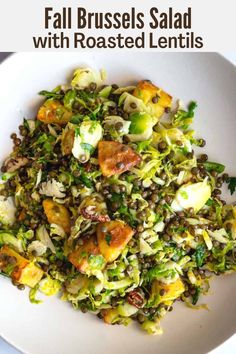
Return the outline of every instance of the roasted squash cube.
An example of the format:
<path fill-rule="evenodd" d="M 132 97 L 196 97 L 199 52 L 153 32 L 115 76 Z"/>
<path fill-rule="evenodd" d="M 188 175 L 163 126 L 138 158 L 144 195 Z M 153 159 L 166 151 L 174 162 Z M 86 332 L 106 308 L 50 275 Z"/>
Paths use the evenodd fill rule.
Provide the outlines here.
<path fill-rule="evenodd" d="M 88 274 L 92 269 L 99 269 L 99 270 L 103 269 L 105 265 L 105 261 L 101 254 L 98 246 L 97 243 L 96 235 L 93 235 L 83 240 L 84 241 L 83 245 L 79 245 L 74 251 L 69 254 L 68 258 L 71 263 L 82 273 Z"/>
<path fill-rule="evenodd" d="M 73 129 L 69 128 L 68 129 L 66 128 L 63 132 L 62 136 L 61 147 L 62 153 L 65 157 L 65 155 L 70 155 L 72 152 L 73 147 L 74 143 L 75 133 Z"/>
<path fill-rule="evenodd" d="M 22 270 L 19 280 L 18 278 L 18 282 L 19 282 L 33 288 L 41 279 L 43 275 L 43 271 L 38 267 L 36 266 L 31 262 Z"/>
<path fill-rule="evenodd" d="M 63 104 L 56 100 L 46 100 L 42 106 L 40 108 L 37 115 L 37 119 L 43 122 L 43 123 L 50 124 L 52 123 L 57 124 L 62 126 L 67 124 L 70 120 L 73 114 L 72 111 L 70 111 L 63 106 Z"/>
<path fill-rule="evenodd" d="M 67 234 L 69 234 L 71 229 L 70 219 L 70 215 L 69 212 L 65 206 L 60 204 L 56 202 L 51 199 L 45 199 L 43 202 L 43 207 L 49 223 L 51 224 L 53 223 L 58 225 L 62 227 Z"/>
<path fill-rule="evenodd" d="M 118 309 L 116 308 L 112 309 L 114 308 L 111 308 L 107 309 L 103 309 L 101 312 L 103 319 L 106 324 L 111 324 L 115 322 L 116 322 L 116 321 L 119 317 Z"/>
<path fill-rule="evenodd" d="M 32 262 L 23 257 L 9 247 L 7 246 L 3 246 L 0 251 L 0 255 L 4 258 L 5 256 L 6 261 L 5 265 L 2 263 L 1 270 L 8 272 L 10 268 L 9 274 L 13 280 L 21 284 L 23 284 L 33 288 L 40 281 L 43 276 L 44 272 L 37 266 Z M 8 259 L 10 262 L 10 258 L 11 259 L 10 266 L 8 263 Z"/>
<path fill-rule="evenodd" d="M 97 235 L 99 248 L 101 253 L 107 262 L 112 262 L 117 259 L 125 247 L 132 237 L 134 233 L 131 227 L 122 221 L 118 220 L 113 220 L 115 221 L 111 221 L 99 224 L 97 228 Z"/>
<path fill-rule="evenodd" d="M 108 177 L 116 174 L 120 174 L 124 172 L 129 170 L 136 165 L 141 162 L 141 157 L 133 150 L 129 146 L 113 141 L 100 141 L 98 145 L 98 159 L 101 170 L 103 175 Z"/>
<path fill-rule="evenodd" d="M 134 96 L 142 100 L 146 106 L 147 105 L 150 109 L 150 113 L 159 118 L 162 116 L 166 108 L 170 108 L 171 106 L 172 101 L 172 97 L 167 93 L 150 82 L 145 80 L 139 82 L 133 93 Z"/>
<path fill-rule="evenodd" d="M 172 301 L 179 297 L 185 290 L 184 284 L 183 283 L 179 277 L 175 282 L 169 284 L 165 284 L 158 281 L 159 280 L 154 280 L 152 284 L 151 298 L 152 297 L 158 296 L 159 299 L 157 304 L 156 302 L 155 305 L 165 302 Z M 160 295 L 160 290 L 164 290 L 164 295 Z"/>

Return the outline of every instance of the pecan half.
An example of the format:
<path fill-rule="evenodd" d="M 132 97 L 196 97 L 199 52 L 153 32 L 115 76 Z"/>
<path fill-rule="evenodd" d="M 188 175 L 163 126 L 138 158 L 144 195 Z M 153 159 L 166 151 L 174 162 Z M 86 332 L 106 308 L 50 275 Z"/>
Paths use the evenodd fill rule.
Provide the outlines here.
<path fill-rule="evenodd" d="M 144 303 L 144 298 L 140 291 L 137 289 L 128 293 L 127 298 L 128 303 L 138 308 L 142 308 Z"/>
<path fill-rule="evenodd" d="M 110 217 L 108 215 L 104 215 L 100 214 L 96 211 L 96 206 L 92 206 L 92 205 L 81 209 L 80 211 L 84 218 L 89 219 L 93 221 L 103 222 L 110 221 Z"/>
<path fill-rule="evenodd" d="M 5 161 L 6 172 L 7 172 L 11 173 L 16 171 L 17 170 L 21 167 L 26 165 L 29 161 L 26 157 L 14 157 L 16 158 L 11 158 Z"/>
<path fill-rule="evenodd" d="M 80 212 L 84 218 L 89 219 L 93 221 L 103 222 L 110 221 L 110 217 L 107 213 L 107 207 L 101 195 L 97 194 L 96 195 L 90 196 L 85 197 L 81 204 L 79 208 Z"/>

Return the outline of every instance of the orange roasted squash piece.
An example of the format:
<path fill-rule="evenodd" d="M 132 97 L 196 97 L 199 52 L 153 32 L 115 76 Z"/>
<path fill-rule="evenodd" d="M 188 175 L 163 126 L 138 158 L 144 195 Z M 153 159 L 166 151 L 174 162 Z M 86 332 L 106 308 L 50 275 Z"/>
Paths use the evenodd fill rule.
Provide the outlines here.
<path fill-rule="evenodd" d="M 58 225 L 61 226 L 66 233 L 69 234 L 71 229 L 70 216 L 69 212 L 65 206 L 60 204 L 56 202 L 51 199 L 45 199 L 43 202 L 43 207 L 49 223 L 51 224 L 53 223 Z"/>
<path fill-rule="evenodd" d="M 131 169 L 134 166 L 141 162 L 141 158 L 133 149 L 126 145 L 113 141 L 100 141 L 98 145 L 98 159 L 101 170 L 103 175 L 108 177 L 116 174 L 120 174 Z"/>
<path fill-rule="evenodd" d="M 72 111 L 70 111 L 63 106 L 63 104 L 56 100 L 48 100 L 44 102 L 44 103 L 40 108 L 37 115 L 37 119 L 43 122 L 43 123 L 50 124 L 52 123 L 57 124 L 62 126 L 67 124 L 70 120 L 73 114 Z"/>
<path fill-rule="evenodd" d="M 118 309 L 116 308 L 109 308 L 107 309 L 102 309 L 101 313 L 104 321 L 107 324 L 112 324 L 116 322 L 116 320 L 118 320 L 120 316 L 119 315 Z"/>
<path fill-rule="evenodd" d="M 62 154 L 65 155 L 70 155 L 72 152 L 74 141 L 75 135 L 75 131 L 72 129 L 68 129 L 66 128 L 63 133 L 62 136 L 61 146 Z"/>
<path fill-rule="evenodd" d="M 161 89 L 159 88 L 149 81 L 147 81 L 143 80 L 143 81 L 138 82 L 137 86 L 133 92 L 134 96 L 140 99 L 151 109 L 151 113 L 158 118 L 160 118 L 163 114 L 166 109 L 171 108 L 172 101 L 172 97 L 167 93 Z"/>
<path fill-rule="evenodd" d="M 44 273 L 42 269 L 37 266 L 32 262 L 23 257 L 9 247 L 5 245 L 0 250 L 0 269 L 9 274 L 14 281 L 28 286 L 33 288 L 42 278 Z"/>
<path fill-rule="evenodd" d="M 83 239 L 83 244 L 78 246 L 75 250 L 70 253 L 68 257 L 69 261 L 82 273 L 87 273 L 90 268 L 91 268 L 90 261 L 92 257 L 90 256 L 96 256 L 101 254 L 97 243 L 96 236 L 97 235 L 93 235 Z M 103 261 L 104 265 L 105 267 L 105 261 L 104 263 Z"/>
<path fill-rule="evenodd" d="M 98 245 L 101 253 L 107 262 L 112 262 L 117 259 L 125 247 L 132 237 L 134 233 L 133 229 L 128 225 L 122 221 L 118 220 L 115 220 L 103 223 L 100 223 L 97 228 L 97 233 Z"/>
<path fill-rule="evenodd" d="M 178 278 L 175 282 L 168 284 L 161 283 L 160 281 L 156 280 L 153 281 L 151 291 L 151 299 L 155 299 L 155 303 L 156 307 L 160 303 L 166 302 L 173 301 L 179 297 L 185 290 L 185 286 L 180 278 Z M 164 290 L 164 294 L 162 296 L 161 294 L 161 290 Z"/>

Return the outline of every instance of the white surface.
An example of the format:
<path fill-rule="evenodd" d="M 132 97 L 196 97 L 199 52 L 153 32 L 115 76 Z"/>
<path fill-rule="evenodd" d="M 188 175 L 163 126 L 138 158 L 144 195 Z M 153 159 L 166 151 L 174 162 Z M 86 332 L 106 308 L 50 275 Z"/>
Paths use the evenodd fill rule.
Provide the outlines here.
<path fill-rule="evenodd" d="M 150 78 L 176 97 L 180 97 L 186 102 L 195 98 L 199 104 L 196 120 L 196 130 L 208 141 L 207 150 L 210 157 L 225 163 L 229 172 L 235 175 L 234 137 L 236 126 L 235 114 L 236 110 L 235 94 L 236 90 L 236 70 L 222 58 L 215 54 L 136 54 L 120 53 L 112 56 L 108 54 L 82 54 L 60 54 L 60 61 L 57 54 L 18 54 L 0 68 L 1 94 L 0 93 L 1 118 L 5 122 L 0 129 L 1 153 L 3 157 L 9 150 L 8 135 L 13 131 L 23 116 L 30 117 L 38 101 L 34 95 L 41 89 L 49 89 L 66 80 L 66 76 L 78 65 L 83 64 L 107 68 L 110 81 L 123 83 L 141 78 Z M 73 310 L 66 304 L 55 299 L 48 299 L 44 304 L 37 306 L 29 304 L 26 293 L 17 291 L 7 280 L 0 278 L 0 333 L 14 344 L 31 354 L 53 353 L 60 354 L 111 354 L 131 354 L 156 353 L 165 354 L 175 352 L 175 354 L 202 354 L 218 345 L 235 332 L 236 326 L 234 294 L 236 290 L 235 275 L 216 279 L 212 287 L 212 295 L 203 300 L 209 304 L 211 312 L 190 310 L 180 304 L 162 323 L 166 333 L 161 337 L 149 337 L 133 327 L 127 328 L 115 326 L 105 326 L 91 315 L 83 315 Z M 213 354 L 232 353 L 236 352 L 236 339 L 234 338 L 215 350 Z M 1 344 L 0 353 L 8 353 L 3 349 Z"/>

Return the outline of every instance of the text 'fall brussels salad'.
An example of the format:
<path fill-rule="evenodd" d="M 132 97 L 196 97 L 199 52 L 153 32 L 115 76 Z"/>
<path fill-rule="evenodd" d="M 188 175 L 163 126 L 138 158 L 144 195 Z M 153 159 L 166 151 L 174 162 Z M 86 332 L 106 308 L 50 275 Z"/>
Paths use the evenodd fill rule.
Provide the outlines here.
<path fill-rule="evenodd" d="M 210 276 L 231 272 L 236 269 L 234 253 L 236 241 L 236 207 L 226 204 L 220 197 L 222 183 L 228 179 L 223 165 L 209 161 L 206 153 L 196 158 L 193 152 L 192 145 L 204 146 L 206 141 L 195 139 L 193 131 L 189 127 L 193 119 L 196 103 L 192 102 L 186 111 L 181 108 L 172 111 L 172 97 L 146 79 L 134 86 L 122 87 L 115 85 L 102 86 L 103 75 L 90 69 L 77 69 L 71 84 L 56 87 L 52 92 L 44 91 L 39 93 L 46 98 L 35 120 L 25 120 L 19 128 L 22 139 L 13 133 L 11 137 L 14 143 L 13 151 L 2 167 L 2 182 L 0 186 L 0 273 L 11 278 L 13 284 L 20 289 L 30 286 L 30 302 L 39 303 L 38 291 L 48 295 L 60 294 L 63 300 L 71 302 L 74 308 L 93 313 L 109 324 L 128 324 L 132 319 L 138 322 L 144 330 L 152 334 L 161 333 L 160 321 L 172 307 L 175 301 L 181 300 L 191 307 L 197 308 L 199 296 L 208 292 Z M 232 192 L 234 188 L 234 179 L 230 180 Z"/>

